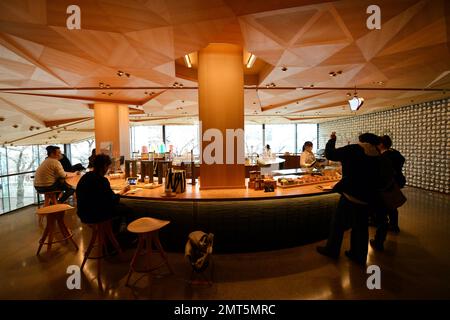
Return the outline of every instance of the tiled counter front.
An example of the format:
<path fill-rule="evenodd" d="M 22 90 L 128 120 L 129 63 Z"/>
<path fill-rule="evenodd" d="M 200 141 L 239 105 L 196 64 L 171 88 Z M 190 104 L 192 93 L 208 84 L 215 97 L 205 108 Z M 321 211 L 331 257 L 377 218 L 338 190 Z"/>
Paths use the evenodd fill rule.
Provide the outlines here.
<path fill-rule="evenodd" d="M 326 122 L 319 124 L 319 147 L 324 148 L 329 136 L 332 131 L 336 131 L 338 139 L 337 144 L 339 146 L 356 142 L 359 134 L 366 132 L 372 132 L 379 135 L 387 134 L 393 139 L 393 147 L 401 152 L 406 159 L 404 173 L 407 179 L 407 185 L 445 193 L 449 193 L 450 177 L 450 137 L 449 133 L 450 99 L 446 99 L 423 103 L 349 118 Z"/>

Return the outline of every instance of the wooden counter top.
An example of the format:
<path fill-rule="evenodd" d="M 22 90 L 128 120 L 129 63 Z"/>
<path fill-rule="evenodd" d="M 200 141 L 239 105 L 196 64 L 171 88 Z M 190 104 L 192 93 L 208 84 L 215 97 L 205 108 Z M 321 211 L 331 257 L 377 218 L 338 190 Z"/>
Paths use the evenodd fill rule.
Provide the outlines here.
<path fill-rule="evenodd" d="M 186 192 L 178 194 L 174 197 L 167 197 L 163 196 L 164 190 L 163 186 L 152 189 L 142 189 L 143 184 L 138 184 L 135 190 L 132 190 L 121 197 L 132 199 L 139 199 L 175 201 L 206 201 L 215 200 L 219 201 L 236 200 L 245 200 L 287 198 L 298 197 L 330 193 L 332 191 L 323 191 L 320 187 L 332 187 L 337 182 L 325 182 L 312 185 L 302 186 L 283 189 L 277 187 L 274 192 L 265 192 L 262 190 L 256 191 L 252 189 L 245 188 L 239 189 L 219 189 L 199 190 L 200 184 L 193 185 L 189 184 L 189 178 L 186 188 Z M 125 180 L 121 179 L 109 179 L 113 189 L 119 189 L 125 185 Z M 75 188 L 81 176 L 77 176 L 66 179 L 66 182 Z M 247 186 L 248 179 L 245 181 Z"/>

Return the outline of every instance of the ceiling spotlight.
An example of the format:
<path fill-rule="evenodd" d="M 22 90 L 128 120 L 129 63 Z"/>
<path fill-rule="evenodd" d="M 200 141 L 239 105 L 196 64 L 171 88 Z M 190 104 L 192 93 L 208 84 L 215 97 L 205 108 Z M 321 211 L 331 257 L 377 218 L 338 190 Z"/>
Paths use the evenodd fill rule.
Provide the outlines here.
<path fill-rule="evenodd" d="M 250 54 L 250 55 L 247 61 L 246 66 L 248 68 L 252 68 L 253 65 L 256 59 L 256 56 L 254 54 Z"/>
<path fill-rule="evenodd" d="M 178 86 L 178 82 L 174 82 L 173 85 L 173 87 L 177 87 Z"/>
<path fill-rule="evenodd" d="M 347 95 L 347 97 L 351 97 L 351 93 L 349 92 L 345 95 Z"/>
<path fill-rule="evenodd" d="M 143 93 L 146 95 L 149 93 L 146 91 Z"/>
<path fill-rule="evenodd" d="M 19 125 L 15 124 L 11 127 L 16 128 L 18 128 L 18 126 Z"/>
<path fill-rule="evenodd" d="M 30 126 L 29 129 L 31 132 L 35 127 L 34 126 Z"/>
<path fill-rule="evenodd" d="M 104 88 L 104 86 L 105 86 L 103 82 L 100 82 L 99 85 L 100 88 Z"/>
<path fill-rule="evenodd" d="M 37 127 L 34 129 L 39 130 L 40 130 L 40 127 Z"/>
<path fill-rule="evenodd" d="M 188 54 L 184 56 L 184 60 L 186 65 L 188 68 L 192 68 L 192 64 L 190 58 L 190 57 Z"/>
<path fill-rule="evenodd" d="M 311 84 L 310 87 L 313 88 L 314 86 L 314 84 Z"/>
<path fill-rule="evenodd" d="M 124 72 L 119 70 L 117 73 L 118 76 L 123 76 L 124 74 Z"/>
<path fill-rule="evenodd" d="M 282 112 L 278 111 L 276 112 L 274 113 L 276 114 L 280 114 Z"/>
<path fill-rule="evenodd" d="M 329 76 L 335 77 L 336 75 L 337 74 L 333 71 L 331 72 L 329 72 Z"/>
<path fill-rule="evenodd" d="M 4 121 L 6 119 L 4 117 L 0 117 L 0 121 Z"/>
<path fill-rule="evenodd" d="M 177 107 L 176 110 L 182 110 L 184 108 L 180 107 Z"/>
<path fill-rule="evenodd" d="M 108 84 L 107 83 L 106 88 L 110 88 L 110 85 Z"/>
<path fill-rule="evenodd" d="M 108 96 L 112 96 L 113 94 L 114 93 L 110 92 L 109 91 Z"/>
<path fill-rule="evenodd" d="M 284 72 L 288 70 L 287 67 L 284 66 L 280 69 Z"/>
<path fill-rule="evenodd" d="M 130 75 L 129 73 L 125 73 L 125 74 L 129 79 Z"/>

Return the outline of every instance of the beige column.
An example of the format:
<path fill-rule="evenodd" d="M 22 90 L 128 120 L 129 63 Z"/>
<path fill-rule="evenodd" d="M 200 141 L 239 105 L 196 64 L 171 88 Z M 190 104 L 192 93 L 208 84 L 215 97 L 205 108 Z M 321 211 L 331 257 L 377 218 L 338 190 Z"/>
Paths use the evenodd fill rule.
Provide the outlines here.
<path fill-rule="evenodd" d="M 198 54 L 199 113 L 199 119 L 201 123 L 201 136 L 208 129 L 218 129 L 223 135 L 223 146 L 224 164 L 206 164 L 203 157 L 200 172 L 200 189 L 229 188 L 245 188 L 245 164 L 226 164 L 226 129 L 244 129 L 244 84 L 243 51 L 242 47 L 235 45 L 218 43 L 209 45 L 204 49 L 200 50 Z M 210 142 L 201 140 L 201 155 Z M 237 150 L 238 144 L 234 142 L 234 152 L 235 158 L 239 151 L 244 152 L 244 150 Z M 244 149 L 244 143 L 239 147 Z"/>
<path fill-rule="evenodd" d="M 105 103 L 99 103 L 94 105 L 95 138 L 96 140 L 96 152 L 100 153 L 102 149 L 110 145 L 112 148 L 112 157 L 117 158 L 124 155 L 126 160 L 130 158 L 130 146 L 129 123 L 129 110 L 128 105 Z"/>

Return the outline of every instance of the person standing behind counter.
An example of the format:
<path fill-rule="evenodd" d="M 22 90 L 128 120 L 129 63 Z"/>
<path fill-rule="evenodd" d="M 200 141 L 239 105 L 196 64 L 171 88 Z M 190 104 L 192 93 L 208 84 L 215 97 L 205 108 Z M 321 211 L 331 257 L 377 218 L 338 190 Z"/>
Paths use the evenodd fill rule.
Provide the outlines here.
<path fill-rule="evenodd" d="M 74 193 L 73 189 L 65 183 L 64 178 L 72 176 L 76 174 L 65 172 L 59 160 L 63 157 L 62 156 L 60 148 L 56 146 L 49 146 L 46 148 L 48 157 L 43 161 L 36 171 L 34 181 L 34 186 L 37 192 L 43 193 L 61 190 L 63 194 L 57 202 L 63 203 Z"/>
<path fill-rule="evenodd" d="M 300 158 L 300 167 L 303 168 L 310 168 L 315 165 L 316 161 L 316 159 L 312 151 L 313 145 L 314 144 L 310 141 L 306 141 L 303 146 L 302 151 Z"/>

